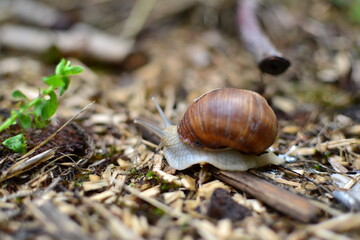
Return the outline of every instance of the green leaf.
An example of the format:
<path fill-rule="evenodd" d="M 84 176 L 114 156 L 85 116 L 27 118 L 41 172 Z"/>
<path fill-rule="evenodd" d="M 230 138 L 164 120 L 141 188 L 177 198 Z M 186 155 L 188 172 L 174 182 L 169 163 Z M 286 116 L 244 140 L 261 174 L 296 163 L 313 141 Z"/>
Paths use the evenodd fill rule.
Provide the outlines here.
<path fill-rule="evenodd" d="M 58 75 L 54 75 L 47 77 L 43 78 L 43 81 L 47 84 L 51 86 L 58 87 L 64 86 L 64 83 L 62 77 Z"/>
<path fill-rule="evenodd" d="M 45 100 L 44 105 L 42 108 L 42 112 L 41 116 L 43 120 L 47 120 L 52 116 L 54 115 L 57 109 L 58 105 L 56 93 L 53 91 L 49 93 L 50 98 L 49 100 Z"/>
<path fill-rule="evenodd" d="M 64 83 L 65 84 L 61 87 L 60 88 L 60 95 L 61 97 L 68 88 L 70 83 L 70 79 L 68 77 L 64 77 L 62 78 Z"/>
<path fill-rule="evenodd" d="M 69 86 L 70 82 L 69 76 L 77 74 L 83 71 L 83 68 L 79 66 L 71 66 L 71 62 L 65 59 L 61 59 L 61 60 L 57 65 L 55 69 L 55 74 L 43 78 L 43 81 L 50 87 L 41 90 L 41 95 L 37 98 L 31 101 L 24 95 L 21 91 L 17 90 L 12 93 L 13 97 L 21 100 L 20 103 L 20 110 L 13 110 L 10 118 L 6 119 L 0 126 L 0 131 L 2 131 L 10 126 L 10 125 L 18 122 L 23 128 L 29 128 L 34 124 L 38 127 L 42 127 L 46 126 L 50 117 L 54 115 L 58 107 L 56 91 L 59 90 L 59 95 L 62 96 Z"/>
<path fill-rule="evenodd" d="M 5 120 L 0 126 L 2 132 L 5 129 L 9 128 L 11 125 L 16 123 L 16 119 L 18 112 L 19 111 L 13 110 L 12 109 L 10 117 Z"/>
<path fill-rule="evenodd" d="M 27 100 L 28 100 L 24 93 L 23 94 L 20 90 L 16 90 L 12 92 L 12 97 L 15 98 L 21 99 L 26 101 Z"/>
<path fill-rule="evenodd" d="M 58 105 L 56 93 L 53 91 L 51 91 L 48 96 L 50 97 L 48 100 L 42 99 L 34 106 L 34 112 L 40 122 L 42 122 L 41 125 L 47 121 L 50 117 L 54 115 L 57 109 Z"/>
<path fill-rule="evenodd" d="M 19 153 L 25 153 L 27 149 L 27 142 L 23 134 L 18 134 L 18 135 L 11 137 L 2 142 L 3 145 L 12 150 Z"/>
<path fill-rule="evenodd" d="M 61 60 L 56 67 L 55 71 L 55 75 L 62 75 L 63 73 L 64 68 L 67 63 L 66 59 L 62 58 L 64 59 L 61 59 Z M 69 60 L 68 62 L 70 62 Z"/>
<path fill-rule="evenodd" d="M 35 116 L 40 117 L 41 117 L 42 113 L 42 110 L 45 104 L 46 99 L 45 101 L 45 99 L 40 99 L 39 102 L 37 102 L 34 106 L 34 112 Z"/>
<path fill-rule="evenodd" d="M 21 114 L 19 117 L 19 122 L 22 128 L 27 129 L 31 127 L 31 118 L 30 114 Z"/>
<path fill-rule="evenodd" d="M 64 73 L 64 74 L 68 76 L 71 75 L 75 75 L 81 73 L 83 70 L 83 68 L 79 66 L 68 66 L 70 67 L 66 69 Z"/>
<path fill-rule="evenodd" d="M 47 126 L 48 121 L 44 121 L 40 118 L 42 117 L 36 117 L 35 115 L 34 120 L 34 121 L 36 128 L 40 128 L 39 129 L 43 128 Z"/>
<path fill-rule="evenodd" d="M 65 65 L 64 70 L 69 68 L 71 66 L 71 62 L 69 61 L 67 61 Z"/>

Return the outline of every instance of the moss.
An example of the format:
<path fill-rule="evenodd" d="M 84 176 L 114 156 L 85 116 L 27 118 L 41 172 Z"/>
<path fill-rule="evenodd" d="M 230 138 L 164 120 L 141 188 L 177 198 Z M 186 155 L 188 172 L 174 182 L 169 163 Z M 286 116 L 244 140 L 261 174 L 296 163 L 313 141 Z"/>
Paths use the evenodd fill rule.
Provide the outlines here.
<path fill-rule="evenodd" d="M 149 180 L 154 179 L 158 180 L 159 178 L 156 174 L 156 173 L 152 171 L 148 171 L 146 174 L 146 178 Z"/>
<path fill-rule="evenodd" d="M 161 193 L 162 192 L 173 191 L 178 189 L 181 187 L 175 183 L 172 183 L 165 180 L 162 180 L 160 186 Z"/>
<path fill-rule="evenodd" d="M 160 185 L 160 188 L 161 192 L 164 192 L 176 190 L 180 188 L 180 186 L 175 183 L 169 182 L 168 181 L 163 179 L 154 171 L 147 169 L 135 170 L 137 169 L 132 169 L 129 175 L 127 184 L 132 185 L 130 186 L 136 187 L 144 184 L 148 184 L 152 186 Z"/>
<path fill-rule="evenodd" d="M 132 208 L 132 212 L 138 216 L 145 216 L 149 222 L 149 223 L 154 224 L 162 217 L 166 214 L 165 213 L 164 211 L 149 204 L 145 202 L 141 201 L 137 207 L 136 208 Z"/>

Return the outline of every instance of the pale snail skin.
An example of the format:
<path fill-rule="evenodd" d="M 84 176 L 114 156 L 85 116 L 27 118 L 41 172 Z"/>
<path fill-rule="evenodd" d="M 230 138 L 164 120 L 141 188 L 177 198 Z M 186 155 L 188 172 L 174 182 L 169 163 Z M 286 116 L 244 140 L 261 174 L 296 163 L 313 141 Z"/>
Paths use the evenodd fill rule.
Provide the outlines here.
<path fill-rule="evenodd" d="M 150 129 L 160 136 L 161 140 L 161 145 L 163 148 L 164 156 L 171 167 L 179 170 L 183 170 L 195 164 L 210 164 L 222 170 L 235 171 L 245 171 L 249 169 L 261 167 L 272 164 L 280 164 L 284 162 L 284 160 L 268 150 L 260 155 L 250 154 L 244 154 L 237 150 L 230 149 L 215 151 L 211 151 L 195 148 L 185 144 L 179 138 L 176 125 L 171 125 L 160 107 L 153 97 L 152 99 L 163 121 L 165 127 L 164 129 L 160 129 L 146 122 L 139 120 L 133 121 Z"/>

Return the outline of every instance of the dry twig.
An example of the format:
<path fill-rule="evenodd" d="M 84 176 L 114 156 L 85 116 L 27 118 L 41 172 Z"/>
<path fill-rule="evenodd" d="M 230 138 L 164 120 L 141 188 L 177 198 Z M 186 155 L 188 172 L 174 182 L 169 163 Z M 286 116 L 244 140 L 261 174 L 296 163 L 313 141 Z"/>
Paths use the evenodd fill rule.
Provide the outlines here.
<path fill-rule="evenodd" d="M 273 45 L 268 38 L 262 31 L 260 27 L 256 17 L 257 1 L 251 0 L 238 0 L 237 19 L 240 34 L 247 48 L 253 55 L 261 71 L 267 73 L 275 75 L 285 72 L 290 65 L 290 62 L 286 58 L 282 57 L 282 55 Z"/>
<path fill-rule="evenodd" d="M 245 192 L 282 213 L 302 222 L 312 222 L 316 220 L 319 213 L 320 213 L 319 209 L 310 202 L 310 201 L 284 189 L 278 187 L 248 172 L 236 172 L 222 171 L 212 167 L 210 169 L 215 176 L 221 180 L 231 185 L 237 189 Z"/>

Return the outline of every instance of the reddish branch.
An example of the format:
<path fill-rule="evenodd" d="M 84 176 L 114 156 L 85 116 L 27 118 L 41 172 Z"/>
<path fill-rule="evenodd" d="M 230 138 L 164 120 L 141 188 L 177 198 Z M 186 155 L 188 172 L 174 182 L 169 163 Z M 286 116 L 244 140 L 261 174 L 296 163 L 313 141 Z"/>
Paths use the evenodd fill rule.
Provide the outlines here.
<path fill-rule="evenodd" d="M 274 75 L 280 74 L 286 71 L 290 65 L 289 61 L 281 56 L 282 55 L 272 44 L 268 38 L 263 32 L 256 17 L 257 1 L 253 0 L 239 0 L 237 8 L 237 22 L 239 30 L 240 36 L 245 44 L 247 48 L 253 55 L 261 71 Z"/>

